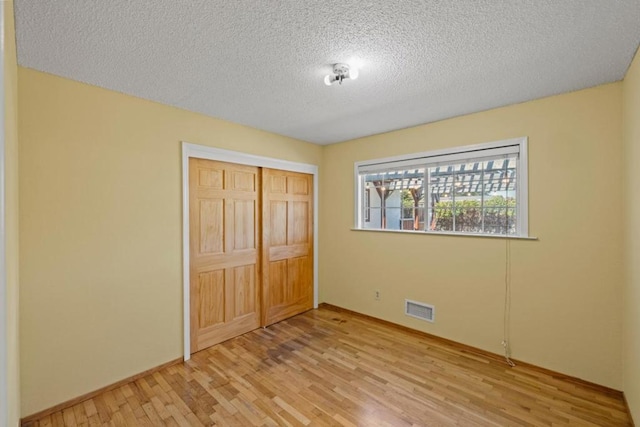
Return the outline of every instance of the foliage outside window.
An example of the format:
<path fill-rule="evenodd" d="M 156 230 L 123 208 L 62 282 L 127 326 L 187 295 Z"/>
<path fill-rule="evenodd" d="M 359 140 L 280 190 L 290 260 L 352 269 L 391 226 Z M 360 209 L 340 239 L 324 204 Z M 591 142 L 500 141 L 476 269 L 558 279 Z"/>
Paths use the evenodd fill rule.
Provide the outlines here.
<path fill-rule="evenodd" d="M 413 155 L 390 159 L 380 159 L 356 164 L 357 187 L 359 194 L 366 195 L 366 203 L 357 206 L 357 228 L 371 229 L 490 235 L 527 236 L 526 187 L 526 138 L 520 139 Z"/>

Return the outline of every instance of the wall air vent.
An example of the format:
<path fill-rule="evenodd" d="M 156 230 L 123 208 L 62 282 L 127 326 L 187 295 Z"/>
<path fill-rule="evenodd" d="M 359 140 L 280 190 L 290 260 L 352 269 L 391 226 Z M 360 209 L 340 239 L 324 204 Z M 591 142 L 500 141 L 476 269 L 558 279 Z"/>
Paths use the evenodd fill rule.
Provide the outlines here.
<path fill-rule="evenodd" d="M 435 312 L 435 306 L 427 304 L 406 299 L 405 302 L 405 314 L 413 317 L 431 322 L 434 322 Z"/>

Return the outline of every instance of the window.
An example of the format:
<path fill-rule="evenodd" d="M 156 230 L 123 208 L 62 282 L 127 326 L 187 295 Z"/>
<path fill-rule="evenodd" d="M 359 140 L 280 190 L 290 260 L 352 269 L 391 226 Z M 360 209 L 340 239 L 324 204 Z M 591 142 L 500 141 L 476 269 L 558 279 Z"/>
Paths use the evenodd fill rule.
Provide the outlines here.
<path fill-rule="evenodd" d="M 481 235 L 528 236 L 527 183 L 527 138 L 519 138 L 504 141 L 383 159 L 379 159 L 356 163 L 356 229 L 394 230 Z"/>

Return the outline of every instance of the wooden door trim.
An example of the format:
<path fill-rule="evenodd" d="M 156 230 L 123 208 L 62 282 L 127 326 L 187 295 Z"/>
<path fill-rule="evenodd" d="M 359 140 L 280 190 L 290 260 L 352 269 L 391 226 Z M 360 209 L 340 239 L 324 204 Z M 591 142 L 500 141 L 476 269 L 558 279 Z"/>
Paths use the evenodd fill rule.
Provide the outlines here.
<path fill-rule="evenodd" d="M 254 155 L 228 150 L 199 145 L 186 142 L 182 142 L 182 173 L 183 249 L 183 357 L 185 361 L 190 359 L 191 354 L 190 285 L 189 198 L 189 158 L 197 158 L 258 167 L 263 167 L 313 175 L 313 229 L 314 237 L 313 257 L 314 269 L 313 273 L 314 293 L 314 309 L 318 306 L 318 218 L 318 165 L 294 162 L 273 158 Z"/>

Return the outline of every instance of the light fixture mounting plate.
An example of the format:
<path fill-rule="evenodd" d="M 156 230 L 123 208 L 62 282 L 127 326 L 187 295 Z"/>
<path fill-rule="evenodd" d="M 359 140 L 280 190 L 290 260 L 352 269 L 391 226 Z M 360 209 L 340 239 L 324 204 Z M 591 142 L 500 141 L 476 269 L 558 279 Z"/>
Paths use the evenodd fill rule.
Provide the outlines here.
<path fill-rule="evenodd" d="M 334 73 L 339 76 L 345 76 L 347 75 L 349 71 L 349 67 L 347 64 L 341 63 L 336 63 L 338 64 L 334 64 L 333 69 Z"/>

